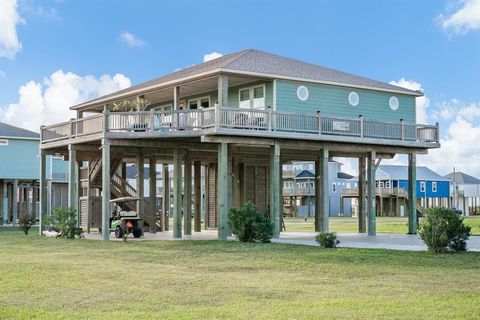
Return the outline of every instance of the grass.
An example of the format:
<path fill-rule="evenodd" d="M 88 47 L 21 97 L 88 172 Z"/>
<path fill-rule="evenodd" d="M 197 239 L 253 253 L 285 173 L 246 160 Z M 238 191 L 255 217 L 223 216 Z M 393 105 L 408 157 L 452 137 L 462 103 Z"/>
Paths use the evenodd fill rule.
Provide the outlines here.
<path fill-rule="evenodd" d="M 33 234 L 26 236 L 12 228 L 0 230 L 0 319 L 111 319 L 115 318 L 216 319 L 220 318 L 237 319 L 332 319 L 336 318 L 381 319 L 401 318 L 412 319 L 478 319 L 480 315 L 480 283 L 476 276 L 480 271 L 480 253 L 434 255 L 426 252 L 413 252 L 347 249 L 325 250 L 315 247 L 274 244 L 244 244 L 236 242 L 204 241 L 147 241 L 107 242 L 42 238 Z"/>
<path fill-rule="evenodd" d="M 389 233 L 406 234 L 408 230 L 408 218 L 392 217 L 377 217 L 377 233 Z M 329 227 L 332 232 L 358 232 L 358 218 L 340 217 L 333 217 L 329 219 Z M 306 220 L 305 222 L 304 218 L 285 218 L 285 224 L 288 231 L 314 231 L 314 219 L 313 217 Z M 464 223 L 472 227 L 472 235 L 480 235 L 480 216 L 471 216 L 466 218 L 465 216 Z"/>

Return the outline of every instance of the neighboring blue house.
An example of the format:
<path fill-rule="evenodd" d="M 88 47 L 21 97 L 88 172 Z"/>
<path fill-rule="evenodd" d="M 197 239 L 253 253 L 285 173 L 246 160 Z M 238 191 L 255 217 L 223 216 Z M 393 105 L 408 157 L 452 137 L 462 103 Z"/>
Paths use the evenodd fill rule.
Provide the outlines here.
<path fill-rule="evenodd" d="M 295 162 L 295 163 L 284 165 L 283 170 L 283 177 L 284 181 L 283 186 L 284 210 L 291 215 L 304 217 L 315 216 L 315 184 L 314 163 L 310 162 Z M 330 209 L 329 216 L 333 217 L 344 216 L 352 216 L 352 210 L 351 199 L 341 197 L 344 188 L 356 188 L 356 182 L 351 180 L 355 177 L 341 171 L 342 164 L 336 161 L 329 161 L 328 167 L 329 169 L 329 205 Z"/>
<path fill-rule="evenodd" d="M 39 148 L 40 138 L 39 134 L 34 132 L 13 126 L 4 123 L 0 123 L 0 222 L 5 224 L 9 223 L 16 224 L 19 216 L 25 212 L 34 213 L 38 219 L 39 183 Z M 67 206 L 66 185 L 68 180 L 67 173 L 67 163 L 61 158 L 53 156 L 47 156 L 46 176 L 48 185 L 47 194 L 47 199 L 49 207 L 61 205 Z"/>

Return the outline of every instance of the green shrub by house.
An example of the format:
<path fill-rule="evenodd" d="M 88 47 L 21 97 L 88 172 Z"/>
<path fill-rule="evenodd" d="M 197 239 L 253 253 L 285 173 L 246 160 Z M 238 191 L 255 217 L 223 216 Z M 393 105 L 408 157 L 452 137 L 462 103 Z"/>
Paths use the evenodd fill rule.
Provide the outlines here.
<path fill-rule="evenodd" d="M 46 217 L 44 225 L 46 229 L 52 229 L 56 231 L 60 232 L 60 237 L 63 237 L 71 239 L 77 237 L 82 237 L 83 230 L 78 227 L 76 214 L 76 210 L 71 208 L 59 207 L 53 208 L 53 213 L 51 217 Z"/>
<path fill-rule="evenodd" d="M 272 222 L 261 213 L 260 213 L 252 202 L 247 202 L 244 206 L 238 209 L 234 208 L 230 209 L 228 216 L 229 224 L 232 234 L 236 236 L 241 242 L 253 242 L 257 241 L 265 243 L 270 242 L 273 235 L 273 231 L 274 227 Z"/>
<path fill-rule="evenodd" d="M 19 218 L 19 225 L 22 230 L 25 234 L 26 235 L 28 235 L 29 230 L 34 223 L 35 225 L 36 220 L 34 215 L 30 213 L 22 213 Z"/>
<path fill-rule="evenodd" d="M 463 220 L 458 214 L 447 208 L 443 207 L 435 207 L 427 210 L 418 228 L 418 233 L 427 246 L 429 251 L 436 253 L 447 252 L 466 251 L 466 242 L 470 235 L 471 227 L 464 225 Z"/>
<path fill-rule="evenodd" d="M 335 232 L 331 233 L 327 232 L 318 233 L 315 237 L 316 242 L 319 243 L 320 247 L 325 248 L 335 248 L 340 242 L 337 238 L 336 234 Z"/>

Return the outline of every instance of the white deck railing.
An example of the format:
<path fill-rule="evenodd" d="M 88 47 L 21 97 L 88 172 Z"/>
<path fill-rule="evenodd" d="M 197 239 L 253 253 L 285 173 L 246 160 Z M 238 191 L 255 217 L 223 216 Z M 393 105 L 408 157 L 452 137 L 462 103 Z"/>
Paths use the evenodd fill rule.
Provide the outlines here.
<path fill-rule="evenodd" d="M 281 112 L 275 112 L 270 109 L 266 110 L 212 107 L 207 109 L 133 112 L 109 112 L 40 128 L 42 142 L 48 142 L 65 139 L 69 139 L 105 133 L 120 133 L 124 132 L 135 133 L 154 133 L 161 132 L 166 133 L 170 132 L 218 128 L 236 130 L 256 130 L 260 132 L 283 133 L 294 133 L 303 134 L 307 139 L 309 135 L 341 136 L 393 140 L 401 140 L 432 143 L 439 143 L 439 130 L 438 125 L 427 125 L 409 124 L 402 122 L 387 122 L 377 121 L 360 117 L 353 119 L 328 116 L 318 113 L 313 115 Z"/>

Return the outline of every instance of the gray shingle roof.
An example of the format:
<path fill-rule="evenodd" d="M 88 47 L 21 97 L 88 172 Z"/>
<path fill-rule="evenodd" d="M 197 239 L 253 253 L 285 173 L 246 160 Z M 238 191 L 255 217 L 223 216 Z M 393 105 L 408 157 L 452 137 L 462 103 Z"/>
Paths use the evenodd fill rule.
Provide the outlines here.
<path fill-rule="evenodd" d="M 253 73 L 261 75 L 282 77 L 316 81 L 347 86 L 360 87 L 389 91 L 398 92 L 410 95 L 420 96 L 422 93 L 393 85 L 325 67 L 269 53 L 254 49 L 249 49 L 234 53 L 163 76 L 98 98 L 88 102 L 88 104 L 120 95 L 127 95 L 137 90 L 173 81 L 179 80 L 202 73 L 221 69 L 228 72 L 229 71 L 241 73 Z M 83 103 L 71 108 L 75 108 L 87 104 Z"/>
<path fill-rule="evenodd" d="M 39 133 L 34 132 L 21 128 L 17 127 L 4 123 L 0 122 L 0 137 L 7 137 L 28 138 L 34 138 L 39 139 L 40 137 Z"/>
<path fill-rule="evenodd" d="M 376 179 L 402 180 L 408 180 L 408 166 L 390 165 L 380 165 L 376 172 Z M 417 166 L 416 171 L 416 180 L 435 181 L 448 181 L 448 180 L 427 167 L 423 167 Z"/>
<path fill-rule="evenodd" d="M 474 177 L 465 173 L 461 172 L 457 172 L 453 173 L 453 172 L 443 177 L 445 178 L 455 182 L 459 184 L 480 184 L 480 179 Z"/>

